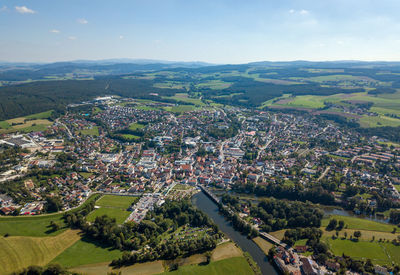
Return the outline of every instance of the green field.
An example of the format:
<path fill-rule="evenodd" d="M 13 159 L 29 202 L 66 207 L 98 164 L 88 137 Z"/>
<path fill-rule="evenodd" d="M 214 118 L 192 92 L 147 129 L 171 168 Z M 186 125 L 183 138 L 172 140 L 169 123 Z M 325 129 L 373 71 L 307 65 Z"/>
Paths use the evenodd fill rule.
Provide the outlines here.
<path fill-rule="evenodd" d="M 137 123 L 133 123 L 129 125 L 129 129 L 131 130 L 135 130 L 144 128 L 145 126 L 143 124 Z"/>
<path fill-rule="evenodd" d="M 164 107 L 165 110 L 171 112 L 179 114 L 186 112 L 189 112 L 194 110 L 197 108 L 193 105 L 177 105 L 179 106 L 168 107 Z"/>
<path fill-rule="evenodd" d="M 125 196 L 109 195 L 105 195 L 99 199 L 96 203 L 96 205 L 101 206 L 110 207 L 114 207 L 126 209 L 130 207 L 129 206 L 135 202 L 137 202 L 139 198 L 137 197 Z"/>
<path fill-rule="evenodd" d="M 179 269 L 175 271 L 161 273 L 164 275 L 168 274 L 175 275 L 191 275 L 191 274 L 195 275 L 200 274 L 214 275 L 227 274 L 244 275 L 255 274 L 252 270 L 244 257 L 236 257 L 232 258 L 226 259 L 219 261 L 212 262 L 207 265 L 192 265 L 179 267 Z"/>
<path fill-rule="evenodd" d="M 205 104 L 198 98 L 190 98 L 187 93 L 178 93 L 174 95 L 176 96 L 168 97 L 162 97 L 168 99 L 173 99 L 180 102 L 185 103 L 191 103 L 198 106 L 204 106 Z"/>
<path fill-rule="evenodd" d="M 127 134 L 122 134 L 120 135 L 126 139 L 131 140 L 136 140 L 140 139 L 140 137 L 135 135 Z"/>
<path fill-rule="evenodd" d="M 377 116 L 371 116 L 363 115 L 359 120 L 360 125 L 363 127 L 400 126 L 400 119 L 391 117 L 390 115 L 400 116 L 400 92 L 389 94 L 370 95 L 366 92 L 362 92 L 360 93 L 355 93 L 347 95 L 345 94 L 338 94 L 327 96 L 322 96 L 310 95 L 290 97 L 287 95 L 269 100 L 262 104 L 261 108 L 273 106 L 284 108 L 304 108 L 312 110 L 323 108 L 328 103 L 347 107 L 351 106 L 351 102 L 369 102 L 374 105 L 369 110 L 379 115 Z M 335 107 L 327 109 L 326 111 L 343 112 L 340 108 Z"/>
<path fill-rule="evenodd" d="M 53 110 L 50 110 L 45 112 L 33 114 L 25 117 L 27 119 L 46 119 L 50 118 L 53 112 Z"/>
<path fill-rule="evenodd" d="M 99 136 L 99 131 L 97 126 L 95 126 L 89 129 L 84 129 L 79 132 L 83 135 L 86 135 Z"/>
<path fill-rule="evenodd" d="M 54 214 L 34 216 L 3 217 L 0 217 L 0 235 L 4 235 L 7 233 L 13 236 L 32 236 L 36 237 L 53 236 L 59 234 L 66 229 L 64 221 L 62 218 L 64 214 L 60 213 L 58 214 Z M 58 223 L 62 229 L 58 231 L 54 232 L 50 229 L 49 225 L 51 221 Z M 85 203 L 93 200 L 98 198 L 100 195 L 92 195 Z"/>
<path fill-rule="evenodd" d="M 76 242 L 62 253 L 52 260 L 52 263 L 58 263 L 65 267 L 74 267 L 82 265 L 97 263 L 105 262 L 109 262 L 122 256 L 121 250 L 111 249 L 92 242 L 88 241 L 82 239 Z"/>
<path fill-rule="evenodd" d="M 377 127 L 388 126 L 395 127 L 400 126 L 400 119 L 398 119 L 381 115 L 377 116 L 364 116 L 359 120 L 362 127 Z"/>
<path fill-rule="evenodd" d="M 106 208 L 102 207 L 94 210 L 87 216 L 87 220 L 90 222 L 95 222 L 93 221 L 98 217 L 105 215 L 116 219 L 117 224 L 122 224 L 126 219 L 129 216 L 130 212 L 128 211 L 117 208 Z"/>
<path fill-rule="evenodd" d="M 79 240 L 80 236 L 78 230 L 68 230 L 54 237 L 32 237 L 18 236 L 5 238 L 0 236 L 0 274 L 8 274 L 10 273 L 32 265 L 39 265 L 43 266 L 48 264 L 52 259 Z"/>
<path fill-rule="evenodd" d="M 0 121 L 0 129 L 7 129 L 11 128 L 11 125 L 6 121 Z"/>
<path fill-rule="evenodd" d="M 364 219 L 360 218 L 351 217 L 345 216 L 333 215 L 328 218 L 324 218 L 322 221 L 322 227 L 326 227 L 328 224 L 330 219 L 343 220 L 345 224 L 345 228 L 352 229 L 367 230 L 371 231 L 388 232 L 392 232 L 394 226 L 389 224 L 381 223 Z"/>
<path fill-rule="evenodd" d="M 131 213 L 127 209 L 134 203 L 138 200 L 138 197 L 121 196 L 111 195 L 105 195 L 96 202 L 96 206 L 100 207 L 91 212 L 87 217 L 87 221 L 93 222 L 97 216 L 98 217 L 104 215 L 115 218 L 118 224 L 122 224 L 129 215 Z"/>
<path fill-rule="evenodd" d="M 344 254 L 356 259 L 370 259 L 376 264 L 387 264 L 391 265 L 392 260 L 399 264 L 400 262 L 400 247 L 394 245 L 390 243 L 384 243 L 365 241 L 359 241 L 357 242 L 349 240 L 335 239 L 327 238 L 326 242 L 330 248 L 330 249 L 335 255 L 340 256 L 344 253 Z"/>

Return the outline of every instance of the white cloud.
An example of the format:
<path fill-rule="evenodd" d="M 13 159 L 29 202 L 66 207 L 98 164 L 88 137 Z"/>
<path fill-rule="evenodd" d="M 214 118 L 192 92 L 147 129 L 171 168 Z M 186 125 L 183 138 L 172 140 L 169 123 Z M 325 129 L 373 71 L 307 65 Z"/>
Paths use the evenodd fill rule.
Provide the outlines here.
<path fill-rule="evenodd" d="M 25 6 L 16 6 L 15 8 L 18 13 L 25 14 L 32 14 L 37 13 L 34 10 L 30 9 Z"/>
<path fill-rule="evenodd" d="M 302 11 L 301 9 L 299 13 L 302 15 L 308 15 L 309 13 L 309 11 L 307 10 L 302 9 Z"/>
<path fill-rule="evenodd" d="M 7 6 L 4 6 L 0 8 L 0 12 L 4 12 L 8 10 Z"/>
<path fill-rule="evenodd" d="M 68 39 L 71 40 L 75 40 L 78 38 L 75 36 L 69 36 Z"/>
<path fill-rule="evenodd" d="M 306 16 L 304 15 L 309 15 L 310 12 L 309 11 L 304 9 L 298 10 L 290 9 L 289 12 L 291 14 L 298 14 L 302 15 Z"/>
<path fill-rule="evenodd" d="M 124 37 L 125 36 L 121 35 L 120 34 L 119 39 L 124 39 Z"/>
<path fill-rule="evenodd" d="M 86 19 L 82 18 L 78 19 L 77 18 L 77 22 L 80 24 L 88 24 L 88 21 Z"/>
<path fill-rule="evenodd" d="M 51 33 L 55 33 L 56 34 L 60 33 L 60 31 L 56 29 L 50 30 Z"/>

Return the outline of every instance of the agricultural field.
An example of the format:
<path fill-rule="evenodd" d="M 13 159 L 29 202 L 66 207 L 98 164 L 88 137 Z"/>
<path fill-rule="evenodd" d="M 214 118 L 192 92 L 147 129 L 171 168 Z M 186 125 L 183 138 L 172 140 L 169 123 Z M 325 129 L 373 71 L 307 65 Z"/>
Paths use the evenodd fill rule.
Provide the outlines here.
<path fill-rule="evenodd" d="M 328 245 L 331 251 L 336 255 L 341 256 L 344 252 L 344 254 L 356 259 L 371 259 L 373 263 L 383 265 L 391 265 L 392 261 L 394 261 L 399 264 L 400 247 L 394 245 L 390 243 L 383 243 L 367 241 L 356 241 L 346 240 L 339 238 L 334 240 L 330 238 L 326 238 L 325 241 Z"/>
<path fill-rule="evenodd" d="M 186 103 L 190 103 L 195 105 L 198 106 L 203 106 L 205 105 L 200 99 L 196 98 L 192 98 L 186 93 L 178 93 L 174 95 L 176 96 L 168 97 L 162 97 L 168 99 L 173 99 L 179 102 L 182 102 L 182 104 Z"/>
<path fill-rule="evenodd" d="M 138 200 L 138 197 L 120 196 L 109 195 L 105 195 L 100 199 L 96 203 L 96 209 L 94 210 L 87 216 L 87 220 L 91 222 L 95 220 L 95 218 L 104 215 L 115 218 L 118 224 L 122 224 L 131 212 L 126 210 L 134 203 Z"/>
<path fill-rule="evenodd" d="M 11 236 L 31 236 L 36 237 L 53 236 L 57 235 L 61 233 L 63 229 L 55 232 L 52 231 L 49 225 L 51 221 L 53 221 L 59 224 L 62 229 L 66 226 L 62 218 L 64 214 L 49 214 L 51 215 L 30 216 L 8 217 L 0 217 L 0 235 L 8 234 Z"/>
<path fill-rule="evenodd" d="M 166 267 L 172 263 L 175 263 L 179 265 L 178 271 L 184 273 L 175 273 L 178 274 L 226 274 L 217 272 L 224 272 L 232 262 L 234 268 L 240 271 L 236 273 L 236 270 L 231 274 L 250 274 L 254 274 L 243 255 L 242 251 L 231 242 L 224 243 L 216 247 L 212 252 L 211 263 L 207 265 L 204 265 L 206 258 L 204 254 L 197 254 L 184 258 L 167 261 L 156 261 L 144 263 L 140 263 L 114 270 L 109 266 L 110 260 L 90 264 L 86 264 L 75 266 L 78 261 L 73 261 L 72 250 L 75 245 L 78 249 L 82 248 L 87 254 L 92 253 L 96 253 L 102 260 L 106 259 L 106 255 L 98 251 L 96 251 L 86 245 L 83 247 L 79 240 L 78 242 L 68 250 L 52 261 L 59 263 L 62 261 L 67 266 L 74 266 L 71 271 L 92 275 L 104 274 L 105 275 L 110 271 L 133 275 L 170 274 L 171 272 L 164 272 Z M 83 262 L 93 262 L 95 257 L 82 256 L 85 258 Z M 223 261 L 232 259 L 232 261 L 222 262 Z M 71 258 L 67 260 L 66 256 L 70 256 Z M 118 258 L 118 255 L 114 255 L 114 258 Z M 102 248 L 107 252 L 107 248 Z M 198 272 L 207 272 L 205 273 L 196 273 Z M 81 252 L 77 252 L 79 257 L 80 253 Z M 233 272 L 230 268 L 229 272 Z"/>
<path fill-rule="evenodd" d="M 400 91 L 390 94 L 369 95 L 368 92 L 348 94 L 338 94 L 327 96 L 308 95 L 291 97 L 290 95 L 286 95 L 264 102 L 260 108 L 270 107 L 271 108 L 288 108 L 313 111 L 315 112 L 319 109 L 326 107 L 327 104 L 334 104 L 334 106 L 323 111 L 325 112 L 341 114 L 350 117 L 357 118 L 362 127 L 400 126 L 400 119 L 394 116 L 400 116 Z M 353 114 L 345 110 L 351 106 L 355 107 L 357 103 L 371 103 L 372 105 L 368 112 L 376 113 L 377 116 Z"/>
<path fill-rule="evenodd" d="M 0 121 L 0 134 L 4 133 L 17 132 L 17 131 L 21 132 L 25 132 L 25 133 L 33 131 L 42 131 L 46 130 L 47 126 L 51 125 L 53 123 L 49 119 L 53 111 L 51 109 L 50 111 L 34 114 L 28 116 L 15 118 L 3 121 Z"/>
<path fill-rule="evenodd" d="M 90 240 L 81 239 L 76 242 L 52 260 L 52 263 L 58 263 L 63 266 L 68 268 L 83 265 L 98 263 L 106 262 L 110 262 L 114 259 L 118 258 L 122 256 L 122 251 L 118 250 L 107 247 L 105 247 Z"/>
<path fill-rule="evenodd" d="M 213 262 L 207 265 L 191 265 L 179 267 L 179 269 L 175 271 L 162 273 L 163 274 L 180 275 L 203 274 L 214 275 L 227 274 L 244 275 L 255 274 L 252 270 L 244 257 L 236 257 Z"/>
<path fill-rule="evenodd" d="M 0 217 L 0 235 L 5 236 L 3 235 L 8 234 L 11 236 L 26 236 L 37 237 L 54 236 L 59 234 L 66 229 L 66 225 L 63 219 L 63 213 L 56 214 L 47 214 L 36 216 L 27 216 L 5 217 L 4 216 Z M 80 209 L 84 205 L 90 201 L 98 199 L 99 195 L 96 194 L 91 196 L 84 204 L 77 208 L 70 211 L 75 211 Z M 49 227 L 51 221 L 59 224 L 61 229 L 55 232 L 51 230 L 50 225 Z"/>
<path fill-rule="evenodd" d="M 0 237 L 0 274 L 5 274 L 13 272 L 32 265 L 46 265 L 55 257 L 61 253 L 80 239 L 79 231 L 70 229 L 54 237 L 30 237 L 20 236 Z"/>

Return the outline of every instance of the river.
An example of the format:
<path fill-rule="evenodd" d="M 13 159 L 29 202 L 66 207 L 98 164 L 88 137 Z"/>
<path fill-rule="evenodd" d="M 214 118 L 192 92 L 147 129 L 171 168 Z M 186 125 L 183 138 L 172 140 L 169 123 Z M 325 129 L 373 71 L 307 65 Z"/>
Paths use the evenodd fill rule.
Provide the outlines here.
<path fill-rule="evenodd" d="M 193 196 L 192 200 L 194 205 L 199 209 L 205 213 L 218 225 L 219 229 L 223 232 L 232 240 L 244 251 L 249 253 L 261 269 L 263 275 L 268 275 L 279 274 L 271 264 L 264 253 L 253 241 L 242 235 L 231 226 L 230 222 L 225 219 L 218 211 L 218 206 L 207 196 L 202 192 L 200 192 Z"/>

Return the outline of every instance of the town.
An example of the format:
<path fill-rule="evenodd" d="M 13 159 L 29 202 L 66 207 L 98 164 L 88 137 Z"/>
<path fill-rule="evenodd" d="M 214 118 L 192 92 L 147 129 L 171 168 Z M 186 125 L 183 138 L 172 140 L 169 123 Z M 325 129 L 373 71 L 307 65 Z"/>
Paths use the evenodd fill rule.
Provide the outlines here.
<path fill-rule="evenodd" d="M 339 207 L 358 215 L 390 220 L 395 224 L 400 222 L 400 212 L 392 209 L 400 207 L 400 148 L 392 145 L 383 139 L 366 137 L 334 122 L 306 114 L 294 114 L 224 106 L 209 106 L 185 112 L 170 112 L 171 103 L 147 101 L 109 96 L 69 106 L 64 114 L 59 117 L 44 131 L 21 134 L 3 134 L 0 143 L 1 164 L 0 210 L 3 215 L 38 215 L 50 212 L 66 211 L 81 206 L 92 194 L 104 194 L 137 197 L 141 198 L 129 208 L 130 212 L 124 222 L 141 223 L 147 213 L 168 200 L 181 200 L 201 191 L 200 187 L 209 191 L 218 203 L 227 208 L 232 216 L 237 215 L 260 236 L 271 242 L 268 232 L 293 227 L 287 224 L 266 223 L 259 213 L 250 209 L 260 201 L 258 197 L 267 196 L 327 207 Z M 336 255 L 327 260 L 310 251 L 310 246 L 300 245 L 293 247 L 283 240 L 274 240 L 274 261 L 282 272 L 292 274 L 332 274 L 341 268 Z M 224 194 L 244 196 L 234 205 Z M 381 274 L 389 274 L 385 267 L 375 265 L 375 270 L 380 270 Z"/>

